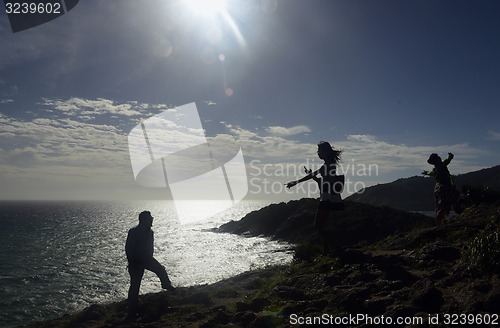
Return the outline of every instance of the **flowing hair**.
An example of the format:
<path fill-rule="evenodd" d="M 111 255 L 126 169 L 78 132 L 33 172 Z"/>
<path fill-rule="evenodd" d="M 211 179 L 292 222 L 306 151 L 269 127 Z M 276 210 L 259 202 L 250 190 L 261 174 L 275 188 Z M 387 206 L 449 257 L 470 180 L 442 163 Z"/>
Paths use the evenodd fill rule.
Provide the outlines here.
<path fill-rule="evenodd" d="M 318 144 L 318 150 L 320 149 L 325 152 L 323 153 L 326 155 L 327 159 L 336 164 L 341 161 L 341 156 L 342 150 L 337 150 L 332 147 L 329 142 L 324 141 L 320 141 Z"/>

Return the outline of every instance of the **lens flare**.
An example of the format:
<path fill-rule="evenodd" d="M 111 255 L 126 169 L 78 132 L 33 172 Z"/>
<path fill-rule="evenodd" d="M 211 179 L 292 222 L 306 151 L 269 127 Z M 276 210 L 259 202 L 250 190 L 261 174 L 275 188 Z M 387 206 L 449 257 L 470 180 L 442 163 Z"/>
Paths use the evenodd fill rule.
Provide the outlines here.
<path fill-rule="evenodd" d="M 216 60 L 216 53 L 213 48 L 209 47 L 204 47 L 201 51 L 200 56 L 201 60 L 205 63 L 208 64 L 213 64 Z"/>

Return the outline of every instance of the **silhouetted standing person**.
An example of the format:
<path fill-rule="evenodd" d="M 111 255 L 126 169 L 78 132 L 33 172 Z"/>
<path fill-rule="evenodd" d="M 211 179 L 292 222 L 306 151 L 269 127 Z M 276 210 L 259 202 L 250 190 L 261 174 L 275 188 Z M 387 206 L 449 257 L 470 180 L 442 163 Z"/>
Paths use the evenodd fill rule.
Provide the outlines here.
<path fill-rule="evenodd" d="M 146 269 L 155 273 L 160 279 L 163 289 L 176 290 L 172 285 L 164 266 L 163 266 L 153 257 L 154 247 L 154 235 L 151 229 L 153 218 L 149 211 L 144 211 L 139 214 L 139 224 L 135 227 L 129 230 L 125 247 L 128 264 L 128 269 L 130 276 L 130 287 L 128 293 L 128 318 L 133 319 L 137 316 L 138 304 L 138 297 L 142 278 Z"/>
<path fill-rule="evenodd" d="M 444 218 L 448 216 L 451 210 L 451 206 L 455 204 L 458 198 L 459 194 L 455 186 L 451 175 L 447 167 L 454 157 L 453 153 L 448 153 L 448 158 L 443 161 L 439 155 L 432 153 L 427 161 L 430 164 L 435 166 L 431 172 L 423 171 L 421 174 L 435 177 L 436 183 L 434 188 L 435 200 L 435 221 L 437 225 L 441 224 Z"/>
<path fill-rule="evenodd" d="M 318 231 L 320 235 L 322 243 L 324 256 L 330 254 L 330 243 L 326 229 L 329 216 L 332 210 L 344 209 L 340 194 L 343 188 L 343 183 L 336 174 L 336 167 L 340 160 L 341 150 L 335 150 L 328 142 L 322 141 L 318 144 L 317 156 L 325 162 L 319 169 L 314 172 L 305 168 L 307 175 L 299 180 L 286 183 L 287 188 L 291 188 L 297 184 L 308 180 L 313 179 L 320 185 L 320 201 L 315 215 L 314 226 Z M 319 174 L 321 178 L 315 178 Z M 336 247 L 338 253 L 341 250 Z"/>

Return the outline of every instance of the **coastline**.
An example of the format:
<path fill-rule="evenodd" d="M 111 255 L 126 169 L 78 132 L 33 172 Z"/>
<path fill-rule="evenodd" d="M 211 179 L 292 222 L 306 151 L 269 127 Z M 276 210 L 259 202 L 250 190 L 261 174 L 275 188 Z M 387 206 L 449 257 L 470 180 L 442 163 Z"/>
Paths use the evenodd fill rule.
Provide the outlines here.
<path fill-rule="evenodd" d="M 133 322 L 125 322 L 126 301 L 102 305 L 93 305 L 78 313 L 45 322 L 39 322 L 27 327 L 221 327 L 229 325 L 248 327 L 283 327 L 298 324 L 300 320 L 336 320 L 359 314 L 367 315 L 366 319 L 383 316 L 392 320 L 399 318 L 427 322 L 437 314 L 452 313 L 472 314 L 481 316 L 498 314 L 500 301 L 500 271 L 498 266 L 482 267 L 471 258 L 470 248 L 475 238 L 488 232 L 492 224 L 498 229 L 500 206 L 476 207 L 456 216 L 449 224 L 436 227 L 432 225 L 432 219 L 420 215 L 355 203 L 349 204 L 345 213 L 339 214 L 335 226 L 348 219 L 347 223 L 360 227 L 345 233 L 358 233 L 363 229 L 370 229 L 376 240 L 344 243 L 344 250 L 330 257 L 318 257 L 319 248 L 307 233 L 309 226 L 303 224 L 305 219 L 310 221 L 313 202 L 304 200 L 272 205 L 262 210 L 268 220 L 281 221 L 279 217 L 268 217 L 276 213 L 291 210 L 294 214 L 286 217 L 279 227 L 266 235 L 273 239 L 286 238 L 297 241 L 295 259 L 291 264 L 247 272 L 213 284 L 178 289 L 175 293 L 163 292 L 141 295 L 142 316 Z M 247 229 L 255 218 L 255 213 L 226 226 L 220 230 L 239 230 L 241 234 L 255 234 L 266 228 L 255 223 L 253 232 Z M 369 218 L 379 221 L 383 217 L 390 223 L 388 230 L 373 231 Z M 303 227 L 296 234 L 291 227 Z M 361 326 L 367 322 L 358 322 L 349 326 Z M 303 240 L 297 236 L 307 236 Z"/>
<path fill-rule="evenodd" d="M 137 224 L 137 213 L 145 209 L 152 209 L 157 216 L 157 221 L 154 227 L 157 259 L 166 267 L 175 285 L 185 287 L 213 283 L 249 270 L 292 261 L 293 254 L 287 242 L 269 242 L 264 238 L 247 238 L 232 234 L 218 234 L 207 232 L 208 228 L 216 227 L 232 219 L 236 221 L 246 214 L 263 206 L 258 202 L 241 202 L 230 210 L 199 224 L 178 226 L 165 219 L 173 217 L 175 209 L 169 201 L 93 202 L 89 201 L 35 202 L 3 202 L 1 219 L 4 246 L 0 252 L 2 260 L 1 273 L 0 327 L 12 327 L 29 324 L 37 320 L 49 320 L 80 311 L 93 304 L 101 304 L 121 301 L 127 297 L 129 278 L 124 248 L 127 231 Z M 146 294 L 160 291 L 156 277 L 147 272 L 141 284 L 141 293 Z"/>

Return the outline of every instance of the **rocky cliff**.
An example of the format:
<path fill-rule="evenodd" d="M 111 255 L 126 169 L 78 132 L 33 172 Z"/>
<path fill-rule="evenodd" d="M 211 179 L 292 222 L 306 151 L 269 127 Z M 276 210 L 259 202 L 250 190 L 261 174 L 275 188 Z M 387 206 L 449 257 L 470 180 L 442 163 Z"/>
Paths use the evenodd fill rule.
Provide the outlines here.
<path fill-rule="evenodd" d="M 275 204 L 249 214 L 239 222 L 231 222 L 215 229 L 213 233 L 236 233 L 244 235 L 260 235 L 288 241 L 297 245 L 294 263 L 246 273 L 214 284 L 177 289 L 175 293 L 163 292 L 141 296 L 142 316 L 135 321 L 125 321 L 126 302 L 90 306 L 81 312 L 50 321 L 37 323 L 34 327 L 222 327 L 229 325 L 245 327 L 283 327 L 311 323 L 332 323 L 352 327 L 405 320 L 417 326 L 439 323 L 443 326 L 459 323 L 471 325 L 481 320 L 500 324 L 500 243 L 498 237 L 500 229 L 500 203 L 470 207 L 441 226 L 433 226 L 432 219 L 420 215 L 348 201 L 344 212 L 334 212 L 331 219 L 331 235 L 343 248 L 330 257 L 321 256 L 312 222 L 317 200 L 305 199 L 287 203 Z"/>

